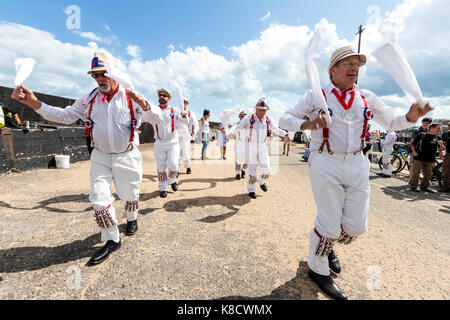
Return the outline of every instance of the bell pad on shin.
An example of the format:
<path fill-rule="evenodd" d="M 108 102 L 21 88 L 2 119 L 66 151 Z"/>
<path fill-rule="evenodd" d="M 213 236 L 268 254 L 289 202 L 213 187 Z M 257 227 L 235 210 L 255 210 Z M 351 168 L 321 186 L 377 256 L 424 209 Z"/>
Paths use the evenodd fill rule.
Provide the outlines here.
<path fill-rule="evenodd" d="M 117 225 L 117 223 L 112 217 L 109 211 L 109 207 L 101 210 L 95 210 L 94 212 L 94 216 L 96 219 L 97 224 L 103 229 L 107 229 L 111 227 L 112 226 Z"/>
<path fill-rule="evenodd" d="M 138 199 L 134 201 L 127 201 L 125 205 L 125 211 L 129 212 L 133 212 L 137 210 L 138 210 L 138 205 L 139 201 Z"/>

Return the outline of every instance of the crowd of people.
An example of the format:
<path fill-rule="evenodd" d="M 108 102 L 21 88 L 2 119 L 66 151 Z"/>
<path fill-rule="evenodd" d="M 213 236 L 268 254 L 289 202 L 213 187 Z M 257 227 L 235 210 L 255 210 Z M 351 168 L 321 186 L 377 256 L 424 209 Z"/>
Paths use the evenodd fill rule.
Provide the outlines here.
<path fill-rule="evenodd" d="M 419 119 L 434 108 L 428 104 L 424 106 L 414 103 L 405 115 L 395 116 L 392 108 L 384 104 L 373 92 L 359 88 L 356 84 L 360 67 L 366 64 L 366 56 L 347 47 L 338 48 L 331 56 L 328 69 L 330 83 L 322 90 L 328 106 L 321 105 L 312 90 L 307 92 L 296 105 L 286 111 L 279 121 L 280 129 L 268 114 L 269 104 L 265 98 L 259 99 L 251 113 L 247 114 L 242 110 L 236 123 L 230 126 L 224 124 L 217 140 L 222 151 L 221 158 L 226 159 L 227 136 L 234 136 L 236 140 L 235 149 L 236 179 L 243 179 L 247 170 L 247 189 L 249 197 L 256 199 L 256 182 L 264 193 L 268 191 L 267 180 L 271 173 L 267 142 L 268 138 L 272 133 L 290 141 L 288 132 L 302 131 L 308 134 L 309 152 L 309 176 L 317 212 L 315 223 L 309 232 L 308 276 L 329 297 L 340 300 L 347 299 L 346 295 L 334 281 L 329 272 L 339 274 L 342 270 L 333 244 L 338 243 L 349 244 L 366 232 L 369 207 L 369 176 L 370 162 L 363 154 L 368 128 L 368 122 L 372 119 L 391 132 L 413 126 Z M 139 149 L 138 129 L 143 121 L 153 125 L 155 138 L 154 148 L 160 197 L 166 198 L 169 186 L 175 193 L 178 189 L 177 178 L 182 160 L 187 170 L 191 174 L 190 158 L 186 146 L 195 135 L 195 114 L 187 108 L 189 102 L 184 100 L 184 108 L 179 109 L 169 104 L 172 97 L 170 91 L 164 88 L 157 90 L 158 105 L 151 105 L 141 93 L 129 91 L 108 75 L 105 65 L 112 57 L 103 51 L 95 54 L 88 72 L 99 86 L 88 94 L 76 100 L 74 104 L 63 109 L 50 106 L 36 98 L 33 92 L 22 85 L 16 87 L 11 97 L 31 108 L 48 121 L 70 124 L 80 119 L 86 123 L 86 135 L 91 137 L 92 147 L 90 175 L 91 189 L 89 198 L 93 206 L 95 220 L 101 228 L 101 241 L 106 244 L 90 258 L 87 265 L 96 265 L 106 260 L 111 253 L 121 248 L 121 239 L 118 227 L 119 217 L 113 204 L 115 200 L 111 188 L 114 181 L 118 197 L 125 202 L 124 215 L 127 219 L 126 235 L 131 236 L 138 231 L 137 219 L 139 207 L 139 194 L 142 177 L 142 157 Z M 428 158 L 424 158 L 419 155 L 432 151 L 433 143 L 439 144 L 435 135 L 440 127 L 431 127 L 424 137 L 414 137 L 415 168 L 427 167 Z M 209 124 L 210 111 L 205 109 L 199 125 L 203 147 L 200 157 L 205 160 L 211 132 Z M 333 121 L 328 122 L 327 111 Z"/>

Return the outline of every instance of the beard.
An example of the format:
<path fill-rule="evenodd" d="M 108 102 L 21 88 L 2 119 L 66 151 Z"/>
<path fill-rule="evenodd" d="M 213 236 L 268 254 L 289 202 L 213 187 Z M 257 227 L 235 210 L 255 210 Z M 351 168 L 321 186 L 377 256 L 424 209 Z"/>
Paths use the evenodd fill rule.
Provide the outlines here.
<path fill-rule="evenodd" d="M 111 87 L 109 83 L 101 83 L 103 84 L 99 84 L 99 90 L 103 93 L 107 93 L 111 91 Z"/>
<path fill-rule="evenodd" d="M 160 99 L 159 100 L 159 104 L 162 105 L 167 104 L 166 100 L 162 98 Z"/>

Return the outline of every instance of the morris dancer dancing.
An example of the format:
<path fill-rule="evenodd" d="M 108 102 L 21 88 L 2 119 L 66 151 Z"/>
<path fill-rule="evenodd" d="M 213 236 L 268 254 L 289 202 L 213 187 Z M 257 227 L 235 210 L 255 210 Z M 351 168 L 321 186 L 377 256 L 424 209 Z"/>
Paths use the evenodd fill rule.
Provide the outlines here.
<path fill-rule="evenodd" d="M 245 179 L 245 171 L 248 167 L 248 155 L 247 157 L 248 151 L 248 129 L 242 129 L 238 126 L 240 121 L 247 115 L 245 111 L 241 110 L 239 114 L 239 121 L 235 124 L 231 130 L 231 134 L 235 139 L 235 166 L 236 180 Z"/>
<path fill-rule="evenodd" d="M 179 163 L 180 149 L 178 132 L 176 128 L 184 125 L 188 125 L 187 113 L 181 114 L 178 108 L 168 106 L 172 96 L 167 89 L 162 88 L 157 90 L 160 112 L 156 113 L 150 111 L 146 114 L 148 121 L 153 125 L 155 141 L 154 150 L 157 166 L 158 179 L 159 183 L 160 197 L 166 198 L 169 184 L 174 192 L 178 191 L 178 186 L 176 179 L 179 169 Z"/>
<path fill-rule="evenodd" d="M 247 189 L 251 198 L 256 199 L 255 188 L 255 183 L 258 181 L 260 188 L 265 192 L 269 191 L 264 181 L 269 178 L 271 170 L 267 144 L 266 142 L 271 132 L 281 137 L 287 137 L 287 132 L 279 128 L 275 125 L 270 117 L 266 115 L 266 111 L 270 109 L 264 97 L 256 103 L 256 112 L 250 115 L 245 116 L 239 123 L 237 127 L 240 129 L 248 129 L 248 150 L 249 154 L 248 171 L 249 176 L 248 179 Z M 260 174 L 256 176 L 258 165 L 260 166 Z"/>
<path fill-rule="evenodd" d="M 308 92 L 296 105 L 285 113 L 280 120 L 280 126 L 291 131 L 311 129 L 311 154 L 309 158 L 310 180 L 316 204 L 318 210 L 314 227 L 310 232 L 310 245 L 308 261 L 309 270 L 308 275 L 324 293 L 335 299 L 347 299 L 346 295 L 334 282 L 330 275 L 330 269 L 337 274 L 341 270 L 339 262 L 333 250 L 333 243 L 338 242 L 347 244 L 367 231 L 367 222 L 369 206 L 369 175 L 370 163 L 362 153 L 368 121 L 373 117 L 376 122 L 390 130 L 398 130 L 412 126 L 419 118 L 430 111 L 432 107 L 427 103 L 423 110 L 417 102 L 411 106 L 407 114 L 402 116 L 394 116 L 392 108 L 387 106 L 369 90 L 361 90 L 355 85 L 360 67 L 366 63 L 365 55 L 356 53 L 349 47 L 344 47 L 335 51 L 332 55 L 328 69 L 331 82 L 323 90 L 332 120 L 330 127 L 326 129 L 326 118 L 312 91 Z M 310 120 L 302 120 L 306 115 Z"/>
<path fill-rule="evenodd" d="M 197 119 L 195 113 L 187 108 L 188 104 L 189 104 L 188 100 L 184 99 L 184 109 L 180 114 L 185 115 L 188 121 L 188 125 L 183 121 L 177 121 L 177 130 L 179 135 L 180 153 L 180 160 L 182 160 L 187 171 L 186 174 L 192 174 L 191 167 L 190 143 L 195 137 L 199 128 Z"/>
<path fill-rule="evenodd" d="M 379 173 L 380 176 L 386 178 L 390 178 L 392 175 L 392 170 L 391 155 L 393 151 L 393 148 L 397 138 L 397 134 L 393 131 L 388 130 L 381 142 L 382 154 L 382 160 L 381 158 L 383 168 L 381 173 Z"/>
<path fill-rule="evenodd" d="M 96 80 L 98 87 L 89 94 L 75 101 L 74 105 L 64 108 L 52 107 L 38 100 L 33 92 L 23 86 L 18 86 L 10 97 L 30 107 L 45 119 L 49 121 L 66 124 L 70 124 L 80 119 L 86 123 L 86 135 L 91 137 L 93 149 L 91 156 L 90 178 L 91 188 L 89 199 L 93 205 L 95 218 L 101 229 L 101 241 L 107 243 L 88 260 L 88 265 L 96 265 L 107 259 L 110 254 L 121 247 L 121 241 L 118 226 L 119 220 L 116 216 L 116 210 L 112 203 L 116 200 L 111 191 L 111 185 L 113 181 L 119 198 L 126 202 L 124 215 L 127 219 L 126 236 L 132 236 L 138 229 L 137 220 L 140 185 L 142 178 L 142 156 L 138 149 L 139 142 L 138 129 L 145 111 L 161 112 L 158 107 L 150 106 L 141 94 L 131 92 L 119 86 L 118 82 L 108 77 L 106 71 L 105 64 L 113 61 L 113 57 L 104 52 L 96 52 L 92 61 L 91 69 L 88 73 Z"/>

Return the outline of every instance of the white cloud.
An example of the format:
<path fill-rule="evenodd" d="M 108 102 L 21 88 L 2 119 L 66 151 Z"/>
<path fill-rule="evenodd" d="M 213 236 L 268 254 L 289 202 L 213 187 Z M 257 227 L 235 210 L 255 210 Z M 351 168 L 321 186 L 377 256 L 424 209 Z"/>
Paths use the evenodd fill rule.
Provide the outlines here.
<path fill-rule="evenodd" d="M 268 10 L 267 14 L 260 18 L 261 21 L 264 21 L 271 17 L 271 12 L 269 11 Z"/>
<path fill-rule="evenodd" d="M 81 36 L 81 37 L 89 39 L 95 41 L 102 41 L 102 39 L 93 33 L 91 32 L 81 32 L 77 30 L 74 30 L 74 34 L 75 33 Z"/>
<path fill-rule="evenodd" d="M 126 50 L 129 55 L 136 59 L 140 59 L 140 50 L 139 46 L 130 44 L 130 45 L 127 46 Z"/>

